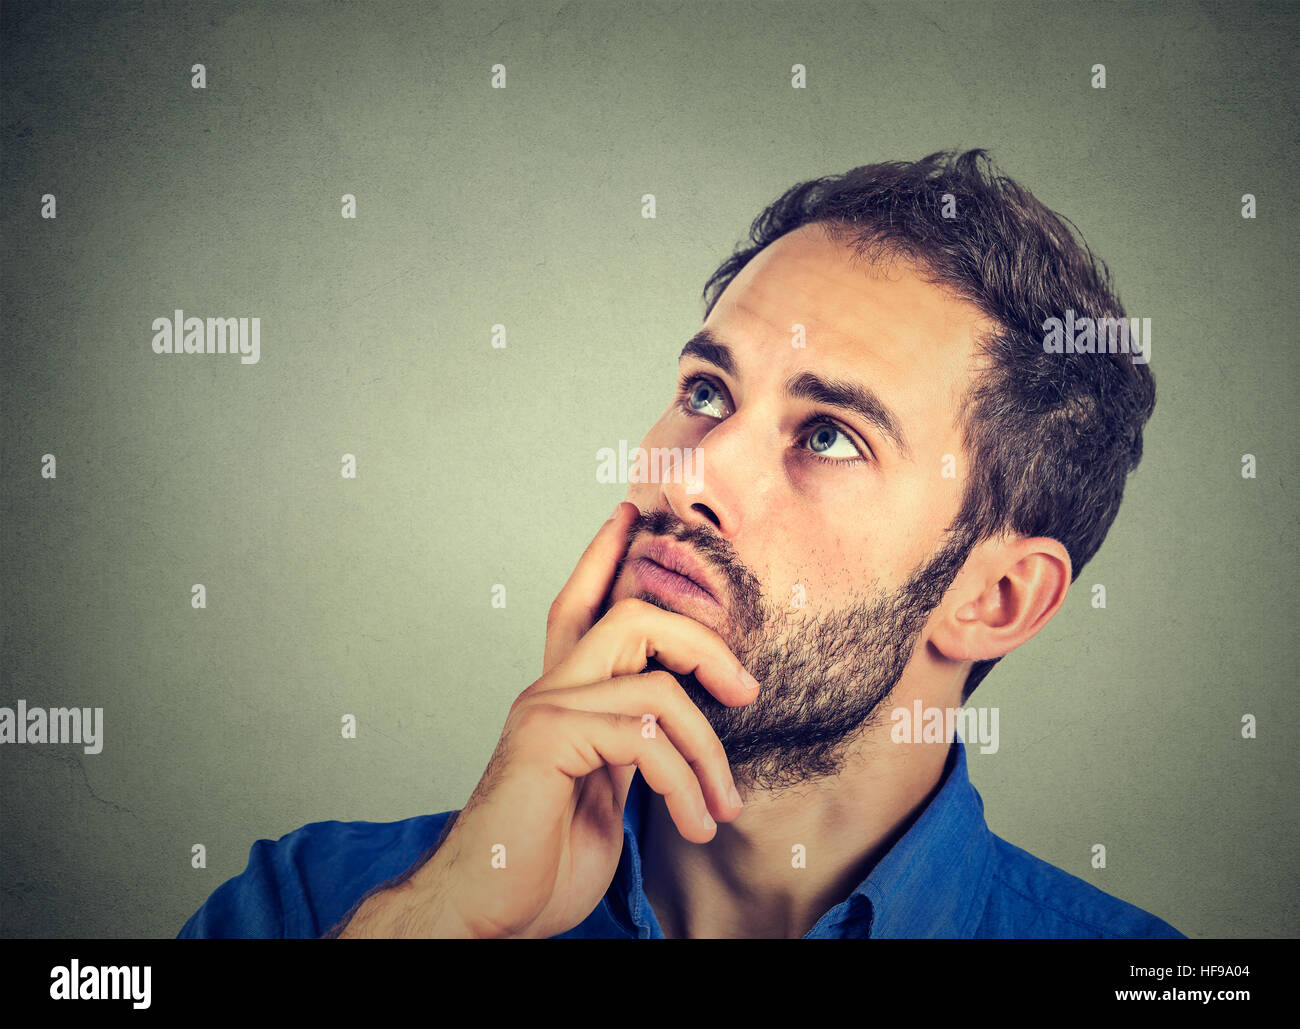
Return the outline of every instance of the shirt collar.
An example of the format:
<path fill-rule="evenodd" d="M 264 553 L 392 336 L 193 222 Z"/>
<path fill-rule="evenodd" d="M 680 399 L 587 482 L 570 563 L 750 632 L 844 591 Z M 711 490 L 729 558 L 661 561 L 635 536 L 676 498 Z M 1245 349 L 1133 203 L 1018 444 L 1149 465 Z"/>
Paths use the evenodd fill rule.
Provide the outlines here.
<path fill-rule="evenodd" d="M 912 825 L 845 900 L 823 914 L 807 937 L 868 937 L 872 938 L 971 937 L 983 912 L 989 889 L 987 870 L 993 855 L 992 835 L 984 820 L 982 800 L 969 779 L 964 744 L 957 738 L 951 743 L 941 787 Z M 617 871 L 605 903 L 626 931 L 640 938 L 663 938 L 662 931 L 645 894 L 639 843 L 650 789 L 637 771 L 624 808 L 624 846 Z"/>
<path fill-rule="evenodd" d="M 915 822 L 855 890 L 869 898 L 873 912 L 871 938 L 968 937 L 974 933 L 985 906 L 989 889 L 988 867 L 994 852 L 992 835 L 984 820 L 982 800 L 969 779 L 964 744 L 957 738 L 951 744 L 943 785 Z"/>

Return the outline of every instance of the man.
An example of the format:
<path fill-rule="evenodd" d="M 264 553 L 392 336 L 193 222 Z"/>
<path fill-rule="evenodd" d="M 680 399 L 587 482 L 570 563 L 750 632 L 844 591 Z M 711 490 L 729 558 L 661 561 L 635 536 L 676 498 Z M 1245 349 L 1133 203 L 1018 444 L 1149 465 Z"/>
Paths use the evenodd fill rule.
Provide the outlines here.
<path fill-rule="evenodd" d="M 1125 318 L 1105 270 L 1058 218 L 974 151 L 871 166 L 794 187 L 755 220 L 749 244 L 721 266 L 705 288 L 706 321 L 681 353 L 679 390 L 642 445 L 670 473 L 635 483 L 583 555 L 549 612 L 542 676 L 515 699 L 494 755 L 464 810 L 388 824 L 323 822 L 254 846 L 247 871 L 218 888 L 181 936 L 888 937 L 1180 937 L 1170 925 L 992 836 L 969 778 L 961 739 L 926 741 L 895 732 L 894 710 L 959 708 L 996 662 L 1044 628 L 1113 521 L 1155 400 L 1150 368 L 1126 344 L 1118 354 L 1044 345 L 1049 318 Z"/>

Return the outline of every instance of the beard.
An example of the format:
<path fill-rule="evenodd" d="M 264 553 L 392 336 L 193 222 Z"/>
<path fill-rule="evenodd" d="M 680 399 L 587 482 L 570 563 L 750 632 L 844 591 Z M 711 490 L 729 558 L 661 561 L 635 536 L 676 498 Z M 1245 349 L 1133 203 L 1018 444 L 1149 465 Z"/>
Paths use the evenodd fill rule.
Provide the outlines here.
<path fill-rule="evenodd" d="M 692 674 L 678 673 L 651 659 L 646 669 L 669 671 L 704 714 L 726 751 L 737 785 L 744 789 L 779 790 L 838 774 L 855 739 L 882 718 L 881 706 L 901 677 L 930 612 L 939 604 L 973 547 L 970 532 L 953 531 L 939 550 L 893 594 L 879 587 L 862 592 L 845 606 L 808 615 L 792 605 L 781 605 L 766 597 L 757 578 L 739 561 L 730 543 L 704 525 L 688 526 L 670 512 L 662 509 L 642 514 L 628 530 L 628 547 L 641 533 L 669 537 L 691 546 L 702 562 L 726 583 L 728 596 L 718 598 L 729 613 L 718 634 L 761 686 L 756 700 L 738 709 L 722 705 Z M 635 597 L 666 610 L 673 610 L 655 595 L 639 591 Z M 623 571 L 621 562 L 613 580 L 617 583 Z"/>

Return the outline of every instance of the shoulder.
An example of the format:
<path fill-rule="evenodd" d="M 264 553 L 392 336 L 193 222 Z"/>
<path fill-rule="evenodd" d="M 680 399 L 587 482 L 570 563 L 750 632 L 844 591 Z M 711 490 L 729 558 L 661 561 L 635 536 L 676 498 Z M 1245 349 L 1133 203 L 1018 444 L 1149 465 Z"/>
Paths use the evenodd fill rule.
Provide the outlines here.
<path fill-rule="evenodd" d="M 1028 938 L 1112 938 L 1127 939 L 1186 938 L 1180 932 L 1155 915 L 1118 898 L 994 835 L 993 839 L 995 856 L 989 900 L 977 934 L 981 936 Z"/>
<path fill-rule="evenodd" d="M 252 938 L 317 937 L 335 925 L 368 890 L 402 874 L 437 841 L 453 810 L 389 823 L 325 821 L 308 824 L 275 840 L 261 839 L 252 845 L 245 870 L 218 887 L 179 932 L 178 938 Z"/>

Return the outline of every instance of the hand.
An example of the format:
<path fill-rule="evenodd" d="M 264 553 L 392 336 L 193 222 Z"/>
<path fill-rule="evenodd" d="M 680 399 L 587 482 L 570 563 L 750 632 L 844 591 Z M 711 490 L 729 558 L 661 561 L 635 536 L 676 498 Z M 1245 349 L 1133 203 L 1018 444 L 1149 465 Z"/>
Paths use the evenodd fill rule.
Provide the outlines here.
<path fill-rule="evenodd" d="M 352 924 L 424 935 L 516 936 L 551 937 L 578 925 L 598 904 L 615 875 L 623 843 L 623 808 L 636 768 L 665 802 L 677 830 L 690 842 L 707 843 L 716 834 L 716 821 L 734 820 L 741 808 L 725 751 L 707 720 L 671 673 L 644 670 L 650 657 L 677 673 L 690 673 L 724 705 L 743 706 L 757 697 L 758 687 L 718 635 L 696 621 L 629 597 L 597 619 L 624 551 L 635 507 L 623 502 L 598 532 L 549 610 L 543 675 L 516 698 L 485 773 L 438 851 L 399 888 L 374 895 L 360 909 Z"/>

